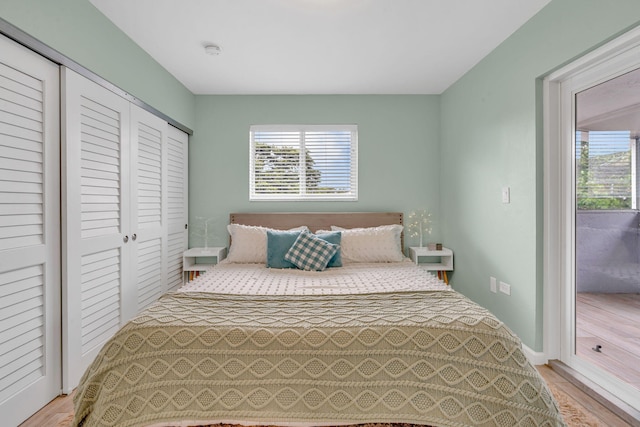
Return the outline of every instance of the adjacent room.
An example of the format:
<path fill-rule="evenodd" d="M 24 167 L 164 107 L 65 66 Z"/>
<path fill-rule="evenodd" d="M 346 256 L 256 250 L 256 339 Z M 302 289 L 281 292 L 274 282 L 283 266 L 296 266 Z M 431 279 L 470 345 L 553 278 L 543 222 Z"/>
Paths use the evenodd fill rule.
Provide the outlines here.
<path fill-rule="evenodd" d="M 614 426 L 640 424 L 640 329 L 640 247 L 638 145 L 640 94 L 640 4 L 635 0 L 588 1 L 580 0 L 184 0 L 3 0 L 0 4 L 0 416 L 11 426 L 46 426 L 89 425 L 207 425 L 217 423 L 302 426 L 374 423 L 430 425 L 571 425 L 564 411 L 570 406 L 591 422 Z M 224 393 L 206 389 L 160 389 L 159 380 L 196 382 L 209 371 L 224 371 Z M 146 365 L 133 361 L 164 346 L 166 340 L 194 346 L 171 358 Z M 200 323 L 214 324 L 230 349 L 199 359 L 213 332 Z M 176 330 L 193 321 L 195 329 L 166 338 L 157 326 L 176 314 Z M 281 330 L 310 331 L 304 347 Z M 455 323 L 442 337 L 424 324 Z M 200 318 L 200 312 L 226 312 L 229 317 Z M 337 335 L 321 347 L 314 347 L 329 330 Z M 313 261 L 300 255 L 302 245 L 312 246 Z M 478 364 L 449 364 L 466 357 Z M 437 355 L 430 342 L 437 342 L 445 353 Z M 455 335 L 473 323 L 469 336 Z M 75 415 L 70 393 L 79 396 Z M 120 382 L 138 390 L 130 396 Z M 203 294 L 225 295 L 213 302 Z M 404 282 L 387 288 L 393 277 Z"/>
<path fill-rule="evenodd" d="M 640 349 L 635 345 L 639 336 L 636 330 L 640 289 L 638 241 L 640 226 L 638 222 L 637 163 L 638 120 L 639 92 L 634 89 L 640 73 L 635 70 L 580 92 L 576 97 L 576 285 L 576 338 L 577 355 L 597 365 L 635 388 L 640 387 L 636 370 Z"/>

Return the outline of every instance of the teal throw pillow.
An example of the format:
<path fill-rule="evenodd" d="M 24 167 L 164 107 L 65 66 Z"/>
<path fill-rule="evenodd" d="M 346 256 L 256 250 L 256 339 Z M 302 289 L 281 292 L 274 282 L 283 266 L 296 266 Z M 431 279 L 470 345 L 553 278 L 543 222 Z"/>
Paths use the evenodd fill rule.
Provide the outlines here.
<path fill-rule="evenodd" d="M 284 257 L 299 236 L 302 231 L 283 231 L 267 230 L 267 260 L 266 265 L 270 268 L 297 268 L 294 264 L 284 259 Z"/>
<path fill-rule="evenodd" d="M 341 245 L 341 234 L 340 230 L 335 232 L 331 232 L 314 234 L 319 238 L 336 245 Z M 340 248 L 330 260 L 326 268 L 338 267 L 342 267 L 341 249 Z"/>

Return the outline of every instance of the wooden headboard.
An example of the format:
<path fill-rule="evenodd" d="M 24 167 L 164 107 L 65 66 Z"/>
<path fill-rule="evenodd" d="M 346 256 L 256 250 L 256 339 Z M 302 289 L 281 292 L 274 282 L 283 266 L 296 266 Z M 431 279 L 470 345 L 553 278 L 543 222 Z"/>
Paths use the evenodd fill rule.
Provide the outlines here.
<path fill-rule="evenodd" d="M 230 223 L 258 226 L 280 229 L 288 229 L 304 225 L 308 226 L 312 232 L 319 230 L 330 230 L 331 225 L 347 228 L 368 227 L 373 227 L 381 225 L 403 224 L 403 213 L 399 212 L 355 212 L 307 213 L 265 213 L 256 212 L 252 213 L 230 213 Z M 404 242 L 402 238 L 402 244 L 404 247 Z"/>

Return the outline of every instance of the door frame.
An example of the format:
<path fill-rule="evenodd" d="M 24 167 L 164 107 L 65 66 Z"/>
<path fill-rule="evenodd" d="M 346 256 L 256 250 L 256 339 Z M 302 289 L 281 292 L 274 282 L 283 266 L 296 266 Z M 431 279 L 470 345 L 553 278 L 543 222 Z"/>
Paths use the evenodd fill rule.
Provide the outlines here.
<path fill-rule="evenodd" d="M 543 180 L 544 202 L 544 247 L 543 268 L 544 292 L 543 349 L 546 359 L 557 359 L 601 386 L 635 408 L 640 408 L 640 391 L 579 358 L 575 354 L 575 161 L 575 93 L 640 67 L 640 26 L 624 34 L 545 77 L 543 81 L 543 108 L 544 138 L 543 148 L 544 176 Z"/>

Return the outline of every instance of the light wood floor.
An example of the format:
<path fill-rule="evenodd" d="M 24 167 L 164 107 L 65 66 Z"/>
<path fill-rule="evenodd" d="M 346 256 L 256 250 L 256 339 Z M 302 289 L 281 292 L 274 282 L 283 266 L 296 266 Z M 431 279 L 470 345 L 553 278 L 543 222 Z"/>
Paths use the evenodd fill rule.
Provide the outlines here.
<path fill-rule="evenodd" d="M 576 301 L 576 352 L 578 356 L 598 366 L 624 381 L 640 389 L 640 294 L 613 294 L 591 293 L 578 293 Z M 592 349 L 598 345 L 602 346 L 599 353 Z"/>
<path fill-rule="evenodd" d="M 630 427 L 630 424 L 625 422 L 565 379 L 546 366 L 537 366 L 538 370 L 547 382 L 554 385 L 559 389 L 565 392 L 574 401 L 575 405 L 581 408 L 584 412 L 589 413 L 599 420 L 602 424 L 588 427 Z M 68 427 L 73 412 L 72 395 L 57 398 L 22 424 L 20 427 Z M 569 427 L 585 427 L 570 424 Z"/>
<path fill-rule="evenodd" d="M 74 411 L 73 404 L 73 393 L 66 396 L 60 396 L 56 398 L 43 408 L 20 425 L 20 427 L 66 427 L 70 426 L 71 421 L 69 418 L 73 416 Z"/>
<path fill-rule="evenodd" d="M 586 413 L 590 414 L 598 420 L 600 424 L 595 426 L 589 425 L 588 427 L 633 427 L 613 413 L 607 408 L 598 402 L 547 366 L 537 366 L 538 370 L 547 382 L 554 385 L 568 396 L 576 406 Z M 584 426 L 573 425 L 566 420 L 568 427 L 587 427 Z"/>

